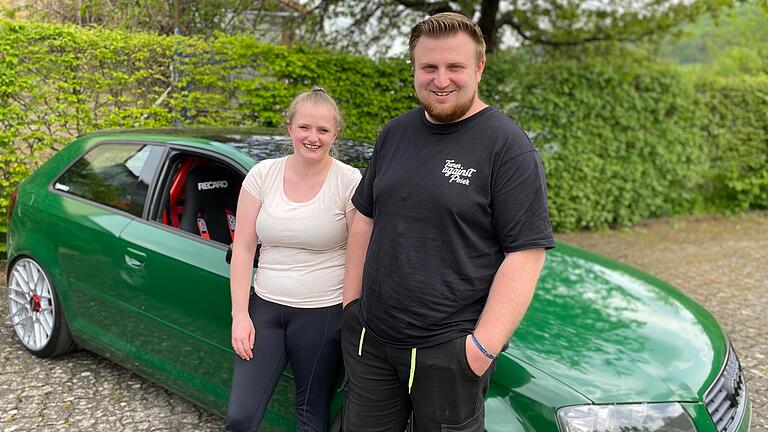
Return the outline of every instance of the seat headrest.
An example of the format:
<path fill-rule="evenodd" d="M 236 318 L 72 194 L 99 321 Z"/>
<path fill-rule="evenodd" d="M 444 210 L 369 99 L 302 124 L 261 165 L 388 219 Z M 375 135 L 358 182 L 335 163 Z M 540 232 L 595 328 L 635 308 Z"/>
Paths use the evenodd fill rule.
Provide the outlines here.
<path fill-rule="evenodd" d="M 209 194 L 213 193 L 220 194 L 229 192 L 235 189 L 235 184 L 232 175 L 214 167 L 205 167 L 191 170 L 187 176 L 186 182 L 186 192 L 196 194 Z"/>

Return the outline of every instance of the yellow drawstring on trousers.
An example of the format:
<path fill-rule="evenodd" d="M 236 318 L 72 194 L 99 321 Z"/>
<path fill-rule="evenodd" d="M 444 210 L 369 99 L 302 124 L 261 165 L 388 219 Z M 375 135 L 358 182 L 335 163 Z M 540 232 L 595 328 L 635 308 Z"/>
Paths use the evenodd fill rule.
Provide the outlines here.
<path fill-rule="evenodd" d="M 416 361 L 416 353 L 417 349 L 412 347 L 411 352 L 411 358 L 410 369 L 408 385 L 408 392 L 410 395 L 415 373 Z"/>
<path fill-rule="evenodd" d="M 408 392 L 410 395 L 414 379 L 416 363 L 416 348 L 411 348 L 411 356 L 408 386 Z M 358 356 L 362 356 L 362 352 L 366 330 L 365 327 L 362 327 L 359 341 L 358 352 Z"/>
<path fill-rule="evenodd" d="M 361 333 L 360 336 L 358 352 L 358 356 L 362 356 L 362 352 L 364 340 L 365 335 L 366 331 L 365 327 L 362 327 Z"/>

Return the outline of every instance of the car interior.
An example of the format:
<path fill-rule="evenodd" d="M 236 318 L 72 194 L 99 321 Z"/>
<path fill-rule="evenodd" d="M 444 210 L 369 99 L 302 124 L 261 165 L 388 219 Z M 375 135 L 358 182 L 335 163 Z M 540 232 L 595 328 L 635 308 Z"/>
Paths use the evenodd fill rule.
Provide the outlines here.
<path fill-rule="evenodd" d="M 161 207 L 157 219 L 166 225 L 227 245 L 231 244 L 234 238 L 237 200 L 244 176 L 223 164 L 202 156 L 180 153 L 172 159 Z"/>

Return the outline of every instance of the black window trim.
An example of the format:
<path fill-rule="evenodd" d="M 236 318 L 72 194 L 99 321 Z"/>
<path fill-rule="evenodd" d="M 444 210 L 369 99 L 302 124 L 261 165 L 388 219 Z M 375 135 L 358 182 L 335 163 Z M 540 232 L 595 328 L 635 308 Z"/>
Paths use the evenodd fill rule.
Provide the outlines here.
<path fill-rule="evenodd" d="M 148 193 L 148 202 L 145 206 L 145 215 L 135 221 L 148 225 L 188 238 L 209 246 L 218 248 L 223 251 L 227 249 L 228 245 L 211 240 L 204 239 L 197 235 L 166 225 L 151 218 L 152 214 L 150 212 L 158 208 L 165 192 L 160 190 L 163 185 L 161 180 L 165 178 L 171 168 L 171 159 L 175 156 L 180 153 L 203 156 L 223 164 L 229 168 L 243 175 L 243 179 L 247 175 L 248 171 L 244 166 L 232 159 L 216 152 L 195 147 L 167 143 L 167 149 L 159 166 L 155 177 L 153 181 L 152 193 Z"/>
<path fill-rule="evenodd" d="M 150 199 L 153 194 L 160 170 L 166 159 L 169 149 L 168 143 L 163 142 L 136 140 L 106 140 L 95 143 L 63 168 L 48 185 L 48 191 L 52 193 L 66 197 L 107 211 L 125 216 L 132 220 L 145 218 L 149 207 Z M 148 186 L 148 192 L 143 206 L 142 215 L 138 216 L 123 210 L 101 203 L 82 197 L 78 196 L 56 188 L 55 186 L 63 175 L 69 171 L 72 166 L 77 163 L 97 148 L 105 144 L 114 145 L 152 145 L 158 147 L 165 147 L 160 157 L 160 162 L 153 173 L 151 182 Z"/>
<path fill-rule="evenodd" d="M 170 232 L 225 251 L 228 246 L 218 242 L 206 240 L 198 236 L 166 225 L 150 219 L 150 211 L 158 204 L 156 201 L 157 197 L 162 195 L 159 190 L 159 182 L 166 175 L 171 157 L 180 152 L 191 154 L 198 154 L 215 160 L 237 171 L 245 177 L 249 170 L 233 159 L 213 151 L 162 141 L 128 140 L 120 140 L 110 139 L 95 143 L 63 168 L 48 185 L 48 191 L 112 213 L 122 215 L 133 221 L 139 222 L 163 229 Z M 160 162 L 155 169 L 148 191 L 141 217 L 137 216 L 126 211 L 87 199 L 58 189 L 54 187 L 61 177 L 75 164 L 96 148 L 105 144 L 138 145 L 153 145 L 165 148 L 160 158 Z"/>

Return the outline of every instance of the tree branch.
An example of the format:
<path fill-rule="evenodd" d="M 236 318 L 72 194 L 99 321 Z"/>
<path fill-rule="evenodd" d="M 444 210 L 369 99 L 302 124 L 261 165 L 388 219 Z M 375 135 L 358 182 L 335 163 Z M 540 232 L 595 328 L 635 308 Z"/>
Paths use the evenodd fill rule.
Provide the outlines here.
<path fill-rule="evenodd" d="M 307 8 L 298 2 L 297 1 L 289 0 L 279 0 L 282 5 L 291 9 L 298 13 L 305 13 Z"/>
<path fill-rule="evenodd" d="M 396 0 L 396 2 L 403 6 L 413 10 L 425 12 L 431 15 L 446 12 L 455 12 L 448 1 L 431 2 L 423 0 Z"/>
<path fill-rule="evenodd" d="M 602 32 L 596 32 L 592 35 L 588 36 L 577 37 L 565 40 L 558 40 L 549 38 L 542 34 L 539 28 L 534 27 L 533 31 L 524 29 L 525 25 L 517 20 L 511 12 L 507 12 L 501 16 L 497 23 L 497 32 L 503 25 L 508 25 L 513 28 L 518 35 L 526 41 L 543 45 L 564 47 L 604 41 L 630 42 L 645 38 L 659 32 L 661 29 L 655 26 L 650 27 L 648 30 L 634 35 L 624 35 L 618 36 L 610 33 Z"/>

